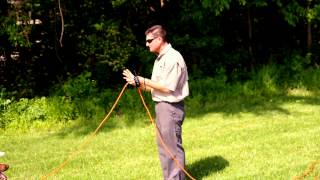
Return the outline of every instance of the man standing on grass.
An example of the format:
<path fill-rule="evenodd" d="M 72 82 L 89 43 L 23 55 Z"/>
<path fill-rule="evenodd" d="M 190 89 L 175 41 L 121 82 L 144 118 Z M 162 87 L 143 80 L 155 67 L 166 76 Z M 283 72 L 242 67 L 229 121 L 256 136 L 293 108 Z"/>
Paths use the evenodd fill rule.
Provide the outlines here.
<path fill-rule="evenodd" d="M 184 60 L 180 53 L 173 48 L 170 43 L 167 42 L 165 29 L 160 25 L 155 25 L 145 31 L 146 39 L 146 45 L 151 52 L 155 53 L 157 57 L 154 63 L 151 80 L 140 76 L 135 76 L 127 69 L 123 71 L 124 79 L 130 84 L 134 86 L 139 86 L 142 90 L 151 91 L 153 101 L 155 102 L 156 122 L 158 128 L 161 136 L 165 144 L 166 144 L 176 160 L 184 167 L 185 165 L 185 153 L 182 144 L 182 126 L 185 115 L 184 104 L 183 99 L 189 95 L 188 78 L 187 68 Z M 161 143 L 159 137 L 157 136 L 158 151 L 163 173 L 164 180 L 181 180 L 185 178 L 185 175 L 182 169 L 175 163 Z"/>

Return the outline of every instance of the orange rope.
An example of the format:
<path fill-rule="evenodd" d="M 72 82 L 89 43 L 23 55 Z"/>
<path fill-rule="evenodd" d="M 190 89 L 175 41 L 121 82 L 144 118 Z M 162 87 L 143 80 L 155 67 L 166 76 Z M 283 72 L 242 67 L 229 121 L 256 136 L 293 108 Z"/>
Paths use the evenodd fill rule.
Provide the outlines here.
<path fill-rule="evenodd" d="M 111 109 L 101 122 L 94 132 L 81 144 L 79 146 L 77 150 L 77 151 L 72 152 L 67 159 L 56 168 L 54 169 L 46 175 L 40 178 L 40 180 L 44 180 L 51 176 L 52 176 L 57 173 L 69 163 L 74 157 L 80 153 L 82 149 L 84 149 L 89 142 L 91 142 L 108 118 L 109 118 L 115 107 L 118 103 L 128 85 L 128 83 L 126 83 L 123 87 L 121 91 Z M 156 133 L 159 138 L 161 143 L 169 155 L 174 161 L 179 168 L 192 180 L 195 180 L 185 169 L 181 164 L 174 156 L 167 146 L 163 140 L 161 136 L 158 128 L 153 119 L 149 110 L 141 93 L 141 91 L 138 87 L 138 91 L 141 98 L 143 104 L 146 110 L 148 115 L 151 122 L 154 126 L 156 130 Z"/>
<path fill-rule="evenodd" d="M 156 135 L 157 135 L 160 141 L 162 146 L 165 148 L 166 152 L 174 161 L 179 168 L 192 180 L 195 180 L 195 178 L 190 175 L 181 164 L 175 157 L 168 147 L 164 141 L 156 124 L 146 104 L 140 89 L 138 87 L 138 91 L 142 102 L 146 110 L 150 120 L 154 127 L 156 131 Z"/>
<path fill-rule="evenodd" d="M 313 162 L 309 165 L 309 166 L 304 172 L 304 173 L 299 176 L 292 178 L 292 180 L 299 180 L 303 179 L 308 176 L 310 176 L 313 171 L 315 170 L 317 165 L 320 164 L 320 160 L 318 160 Z M 315 178 L 316 180 L 317 176 L 315 176 Z"/>
<path fill-rule="evenodd" d="M 94 132 L 86 139 L 85 140 L 82 144 L 79 145 L 78 150 L 71 153 L 67 159 L 56 168 L 46 175 L 42 177 L 41 176 L 41 180 L 44 180 L 53 175 L 59 172 L 62 168 L 66 166 L 66 164 L 70 162 L 75 156 L 79 154 L 81 150 L 85 148 L 88 143 L 96 136 L 97 132 L 98 132 L 109 117 L 114 109 L 118 103 L 128 85 L 128 83 L 126 83 L 123 87 L 121 91 L 111 109 L 109 112 L 101 122 Z"/>

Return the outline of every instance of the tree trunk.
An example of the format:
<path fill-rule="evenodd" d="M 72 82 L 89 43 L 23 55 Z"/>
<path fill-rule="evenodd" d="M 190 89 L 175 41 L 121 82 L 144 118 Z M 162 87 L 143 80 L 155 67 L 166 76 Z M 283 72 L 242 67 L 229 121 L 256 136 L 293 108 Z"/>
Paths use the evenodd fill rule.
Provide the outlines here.
<path fill-rule="evenodd" d="M 252 43 L 253 41 L 252 24 L 251 10 L 249 6 L 247 10 L 247 15 L 248 31 L 248 50 L 251 60 L 251 64 L 250 62 L 251 69 L 253 69 L 255 62 L 254 56 L 253 53 L 253 47 Z"/>
<path fill-rule="evenodd" d="M 309 22 L 308 20 L 307 27 L 307 51 L 310 52 L 312 44 L 312 34 L 311 25 L 312 25 L 310 20 Z"/>
<path fill-rule="evenodd" d="M 311 20 L 309 19 L 307 19 L 307 52 L 310 52 L 312 44 L 312 32 L 311 27 L 312 23 L 311 25 Z M 310 8 L 310 1 L 308 1 L 307 10 L 308 12 Z"/>

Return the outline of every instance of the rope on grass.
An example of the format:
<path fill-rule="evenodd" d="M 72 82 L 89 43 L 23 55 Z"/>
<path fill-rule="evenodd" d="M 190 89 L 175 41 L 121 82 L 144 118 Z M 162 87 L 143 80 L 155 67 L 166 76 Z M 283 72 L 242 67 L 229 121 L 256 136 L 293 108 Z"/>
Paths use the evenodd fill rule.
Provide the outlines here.
<path fill-rule="evenodd" d="M 300 175 L 293 178 L 291 179 L 294 180 L 301 180 L 305 178 L 306 177 L 310 176 L 312 172 L 313 173 L 315 170 L 317 165 L 320 164 L 320 160 L 318 160 L 313 162 L 312 162 L 306 170 Z M 315 176 L 314 179 L 319 179 L 319 177 L 317 176 Z"/>
<path fill-rule="evenodd" d="M 75 157 L 91 142 L 108 118 L 109 118 L 115 107 L 118 103 L 128 85 L 128 83 L 126 83 L 123 87 L 121 91 L 111 109 L 108 114 L 107 114 L 93 133 L 87 138 L 85 140 L 82 144 L 80 144 L 77 150 L 71 153 L 67 159 L 56 168 L 54 169 L 46 175 L 42 177 L 41 176 L 41 180 L 45 180 L 49 177 L 52 176 L 57 173 L 63 168 Z M 181 164 L 175 157 L 172 152 L 171 152 L 161 136 L 160 132 L 156 124 L 153 119 L 149 109 L 148 108 L 142 95 L 141 90 L 137 87 L 142 102 L 145 108 L 150 120 L 156 131 L 156 134 L 159 138 L 162 145 L 165 149 L 167 154 L 173 159 L 176 164 L 191 180 L 195 180 L 195 178 L 190 175 Z"/>
<path fill-rule="evenodd" d="M 156 133 L 156 134 L 159 138 L 162 146 L 165 148 L 166 152 L 174 161 L 177 166 L 192 180 L 195 180 L 195 178 L 190 175 L 179 161 L 177 160 L 164 141 L 160 133 L 159 129 L 154 121 L 149 109 L 148 108 L 146 104 L 142 94 L 140 88 L 138 88 L 138 91 L 142 102 L 148 115 L 151 122 L 155 129 Z"/>
<path fill-rule="evenodd" d="M 102 128 L 103 125 L 110 116 L 114 109 L 118 103 L 128 85 L 128 83 L 126 83 L 123 87 L 121 91 L 111 109 L 101 122 L 97 128 L 95 130 L 89 137 L 85 139 L 83 143 L 79 145 L 78 149 L 70 154 L 68 158 L 56 168 L 54 169 L 46 175 L 42 177 L 41 176 L 41 180 L 44 180 L 51 176 L 52 176 L 57 173 L 63 168 L 75 157 L 90 143 L 96 135 L 98 131 Z"/>

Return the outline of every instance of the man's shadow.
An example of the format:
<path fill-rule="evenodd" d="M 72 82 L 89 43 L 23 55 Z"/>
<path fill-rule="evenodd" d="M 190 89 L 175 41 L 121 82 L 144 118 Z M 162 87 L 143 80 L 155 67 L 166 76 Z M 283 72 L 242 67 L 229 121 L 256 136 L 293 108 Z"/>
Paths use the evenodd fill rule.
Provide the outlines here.
<path fill-rule="evenodd" d="M 229 166 L 229 162 L 227 160 L 220 156 L 214 156 L 212 157 L 207 157 L 199 160 L 187 166 L 188 169 L 190 173 L 195 179 L 199 180 L 211 174 L 222 170 L 228 166 Z"/>

